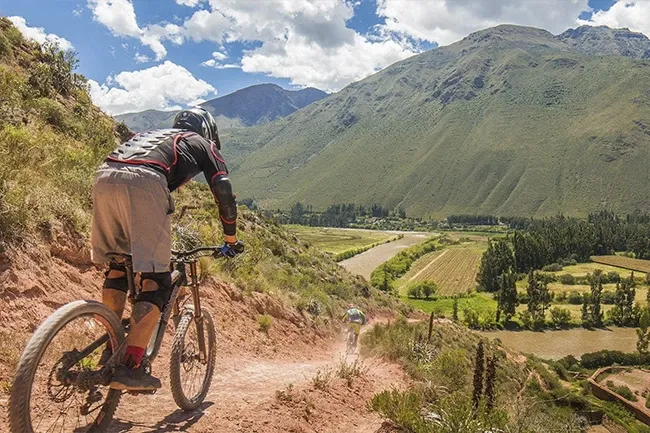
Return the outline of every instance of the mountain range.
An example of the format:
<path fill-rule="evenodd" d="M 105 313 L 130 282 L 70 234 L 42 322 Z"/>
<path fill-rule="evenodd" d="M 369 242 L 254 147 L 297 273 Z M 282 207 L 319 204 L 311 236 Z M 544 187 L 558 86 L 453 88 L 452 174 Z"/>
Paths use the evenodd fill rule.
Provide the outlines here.
<path fill-rule="evenodd" d="M 307 88 L 299 90 L 286 90 L 275 84 L 261 84 L 244 88 L 227 95 L 206 102 L 200 105 L 212 113 L 216 120 L 220 129 L 252 126 L 266 123 L 286 116 L 310 104 L 327 96 L 329 94 L 314 88 Z M 116 120 L 124 122 L 132 130 L 136 132 L 152 129 L 170 127 L 173 118 L 177 111 L 146 110 L 142 112 L 124 114 L 115 116 Z"/>
<path fill-rule="evenodd" d="M 504 25 L 474 33 L 454 44 L 430 50 L 397 63 L 326 98 L 268 124 L 226 131 L 222 139 L 240 198 L 256 198 L 265 208 L 287 207 L 299 200 L 321 209 L 332 203 L 380 204 L 386 207 L 403 206 L 410 215 L 446 216 L 459 213 L 540 216 L 561 213 L 579 215 L 604 208 L 624 213 L 635 209 L 650 210 L 650 40 L 640 33 L 604 27 L 579 27 L 556 36 L 542 29 Z"/>

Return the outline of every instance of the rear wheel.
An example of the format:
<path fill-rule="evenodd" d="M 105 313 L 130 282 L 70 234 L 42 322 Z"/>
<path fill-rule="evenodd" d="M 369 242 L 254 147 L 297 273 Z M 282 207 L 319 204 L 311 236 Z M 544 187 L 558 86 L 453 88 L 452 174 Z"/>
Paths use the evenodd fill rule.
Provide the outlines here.
<path fill-rule="evenodd" d="M 36 331 L 27 344 L 21 356 L 13 382 L 9 402 L 9 414 L 12 433 L 35 433 L 55 431 L 103 432 L 112 420 L 122 392 L 107 388 L 112 374 L 110 365 L 103 368 L 99 367 L 98 363 L 106 343 L 118 349 L 124 341 L 124 331 L 116 315 L 101 303 L 93 301 L 77 301 L 68 304 L 55 311 Z"/>
<path fill-rule="evenodd" d="M 207 309 L 202 312 L 202 321 L 198 325 L 191 310 L 186 310 L 182 315 L 177 328 L 170 361 L 170 379 L 173 398 L 178 406 L 185 411 L 195 410 L 202 404 L 209 390 L 215 368 L 216 352 L 216 335 L 213 320 Z M 197 327 L 203 326 L 203 336 L 206 352 L 203 360 L 200 354 Z"/>

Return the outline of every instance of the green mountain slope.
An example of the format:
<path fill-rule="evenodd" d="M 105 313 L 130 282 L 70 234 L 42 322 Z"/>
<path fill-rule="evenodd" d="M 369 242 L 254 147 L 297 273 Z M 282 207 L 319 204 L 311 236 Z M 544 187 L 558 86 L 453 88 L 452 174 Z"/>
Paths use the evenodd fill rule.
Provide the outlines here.
<path fill-rule="evenodd" d="M 264 124 L 286 116 L 306 106 L 327 96 L 326 92 L 313 88 L 307 88 L 295 91 L 283 89 L 275 84 L 260 84 L 241 89 L 230 94 L 200 104 L 214 115 L 220 129 L 225 129 Z M 169 127 L 176 112 L 172 111 L 146 110 L 146 111 L 115 116 L 115 120 L 122 121 L 134 131 L 139 132 L 150 129 Z"/>
<path fill-rule="evenodd" d="M 585 55 L 585 39 L 578 49 L 566 42 L 568 36 L 557 37 L 543 30 L 511 26 L 503 26 L 475 33 L 451 46 L 436 49 L 395 64 L 281 120 L 261 127 L 230 131 L 224 139 L 239 197 L 254 197 L 269 207 L 287 206 L 298 200 L 320 207 L 336 202 L 377 203 L 390 207 L 401 205 L 411 214 L 443 216 L 454 213 L 495 213 L 503 215 L 547 215 L 556 213 L 581 214 L 604 207 L 619 211 L 650 207 L 649 174 L 646 166 L 650 152 L 650 62 L 627 57 Z M 620 45 L 612 44 L 615 55 Z"/>

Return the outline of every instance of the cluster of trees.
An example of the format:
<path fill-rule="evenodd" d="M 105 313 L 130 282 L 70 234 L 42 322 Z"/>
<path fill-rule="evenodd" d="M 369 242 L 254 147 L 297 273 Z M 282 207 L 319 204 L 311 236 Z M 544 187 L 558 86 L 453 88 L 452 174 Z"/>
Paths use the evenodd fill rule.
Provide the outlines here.
<path fill-rule="evenodd" d="M 297 202 L 291 208 L 288 213 L 277 210 L 276 217 L 281 224 L 297 224 L 310 226 L 331 227 L 347 227 L 363 218 L 385 218 L 389 217 L 406 218 L 406 212 L 401 206 L 392 211 L 377 204 L 367 206 L 352 204 L 336 204 L 330 205 L 324 212 L 314 211 L 313 206 Z"/>
<path fill-rule="evenodd" d="M 435 295 L 438 289 L 437 285 L 434 281 L 426 280 L 415 284 L 407 289 L 407 293 L 408 297 L 415 299 L 419 299 L 423 298 L 428 299 Z"/>
<path fill-rule="evenodd" d="M 527 273 L 532 269 L 541 269 L 547 266 L 569 264 L 587 261 L 590 256 L 612 254 L 616 251 L 629 251 L 639 258 L 650 258 L 650 215 L 637 213 L 621 218 L 610 212 L 605 211 L 590 215 L 587 220 L 559 216 L 543 220 L 530 220 L 526 230 L 516 230 L 506 238 L 492 242 L 483 257 L 478 278 L 480 290 L 495 292 L 499 289 L 498 280 L 499 276 L 511 269 L 518 273 Z"/>
<path fill-rule="evenodd" d="M 587 276 L 587 280 L 590 286 L 590 292 L 582 295 L 577 295 L 577 299 L 568 299 L 570 303 L 582 303 L 581 322 L 584 327 L 591 328 L 604 326 L 606 322 L 602 307 L 604 303 L 615 304 L 607 316 L 607 322 L 619 326 L 637 326 L 641 312 L 640 306 L 635 303 L 636 283 L 633 272 L 629 277 L 622 279 L 617 275 L 604 274 L 598 270 L 594 274 Z M 488 248 L 482 258 L 477 277 L 479 289 L 484 291 L 493 292 L 498 303 L 497 312 L 497 322 L 503 317 L 507 323 L 515 314 L 515 311 L 521 300 L 516 288 L 517 274 L 517 264 L 516 255 L 508 239 L 504 238 L 488 242 Z M 550 311 L 552 324 L 557 327 L 565 327 L 570 323 L 571 317 L 567 309 L 556 307 L 549 310 L 553 298 L 546 285 L 550 280 L 545 273 L 536 272 L 531 267 L 528 271 L 528 286 L 524 298 L 527 304 L 528 309 L 518 315 L 524 326 L 538 330 L 546 324 L 546 313 Z M 616 292 L 603 292 L 603 284 L 616 282 Z M 611 301 L 605 295 L 611 295 Z"/>
<path fill-rule="evenodd" d="M 447 222 L 450 224 L 475 225 L 499 225 L 499 217 L 492 215 L 479 215 L 461 214 L 459 215 L 451 215 L 447 217 Z"/>
<path fill-rule="evenodd" d="M 560 216 L 542 220 L 530 220 L 524 230 L 516 230 L 511 237 L 511 241 L 515 262 L 516 272 L 527 272 L 531 269 L 540 269 L 548 264 L 578 261 L 587 261 L 590 256 L 612 254 L 617 251 L 628 251 L 634 253 L 637 258 L 650 258 L 650 215 L 638 212 L 622 218 L 611 212 L 604 211 L 589 215 L 587 220 Z"/>

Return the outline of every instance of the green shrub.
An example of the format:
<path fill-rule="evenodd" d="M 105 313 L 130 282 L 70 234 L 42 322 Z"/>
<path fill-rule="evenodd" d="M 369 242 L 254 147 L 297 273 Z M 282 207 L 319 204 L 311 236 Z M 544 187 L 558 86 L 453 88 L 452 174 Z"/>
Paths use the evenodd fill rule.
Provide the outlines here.
<path fill-rule="evenodd" d="M 620 351 L 602 350 L 597 352 L 587 353 L 582 355 L 580 361 L 581 366 L 587 369 L 593 369 L 611 366 L 615 364 L 620 365 L 627 365 L 631 366 L 644 365 L 650 365 L 650 355 L 635 353 L 625 353 Z"/>
<path fill-rule="evenodd" d="M 422 298 L 422 290 L 420 286 L 419 285 L 415 285 L 413 286 L 412 286 L 407 289 L 407 293 L 408 297 L 415 299 L 419 299 Z"/>
<path fill-rule="evenodd" d="M 554 307 L 550 309 L 551 322 L 555 328 L 565 328 L 569 326 L 571 321 L 571 313 L 569 309 L 557 307 Z"/>
<path fill-rule="evenodd" d="M 13 52 L 12 44 L 4 34 L 0 33 L 0 56 L 12 56 Z"/>
<path fill-rule="evenodd" d="M 601 295 L 601 303 L 604 304 L 608 305 L 612 305 L 616 303 L 616 293 L 610 290 L 604 290 Z"/>
<path fill-rule="evenodd" d="M 557 272 L 562 270 L 563 268 L 563 266 L 561 264 L 557 263 L 553 263 L 548 265 L 547 265 L 542 268 L 542 271 L 549 272 Z"/>
<path fill-rule="evenodd" d="M 568 295 L 567 300 L 569 304 L 574 305 L 581 305 L 583 302 L 583 297 L 580 292 L 575 291 L 571 291 Z"/>
<path fill-rule="evenodd" d="M 32 106 L 36 109 L 44 120 L 57 129 L 64 132 L 67 128 L 66 120 L 65 117 L 66 115 L 59 103 L 54 100 L 47 98 L 37 98 L 32 102 Z"/>
<path fill-rule="evenodd" d="M 527 304 L 529 300 L 529 296 L 527 292 L 518 292 L 517 295 L 517 299 L 518 303 L 523 305 Z"/>
<path fill-rule="evenodd" d="M 609 379 L 606 383 L 607 387 L 614 392 L 626 399 L 634 402 L 639 401 L 635 394 L 631 391 L 629 387 L 625 385 L 616 385 Z"/>
<path fill-rule="evenodd" d="M 519 319 L 522 323 L 523 327 L 527 329 L 533 329 L 533 318 L 531 313 L 527 310 L 524 310 L 518 313 Z"/>
<path fill-rule="evenodd" d="M 468 328 L 473 329 L 479 329 L 480 325 L 480 321 L 479 314 L 476 310 L 469 308 L 463 309 L 463 321 Z"/>
<path fill-rule="evenodd" d="M 619 273 L 615 271 L 612 271 L 606 274 L 606 281 L 603 281 L 603 283 L 607 282 L 610 283 L 615 284 L 613 283 L 618 283 L 622 280 Z"/>
<path fill-rule="evenodd" d="M 562 284 L 567 285 L 575 285 L 576 281 L 576 278 L 571 274 L 564 274 L 560 275 L 559 280 Z"/>
<path fill-rule="evenodd" d="M 446 348 L 438 355 L 429 368 L 431 373 L 439 379 L 439 384 L 451 390 L 459 391 L 465 389 L 469 383 L 470 378 L 468 373 L 470 364 L 468 361 L 468 354 L 466 350 L 462 349 L 454 349 Z"/>
<path fill-rule="evenodd" d="M 560 303 L 564 303 L 567 299 L 568 293 L 565 291 L 561 291 L 563 292 L 556 293 L 554 299 L 556 302 Z"/>
<path fill-rule="evenodd" d="M 265 314 L 258 317 L 258 323 L 260 331 L 261 331 L 268 334 L 273 322 L 272 317 L 266 314 Z"/>
<path fill-rule="evenodd" d="M 401 391 L 394 389 L 389 391 L 384 391 L 374 396 L 369 405 L 372 410 L 379 413 L 383 417 L 391 420 L 399 427 L 405 431 L 412 432 L 421 432 L 428 431 L 429 427 L 421 414 L 422 400 L 420 394 L 412 391 Z"/>

